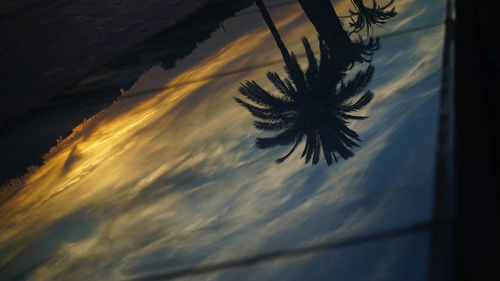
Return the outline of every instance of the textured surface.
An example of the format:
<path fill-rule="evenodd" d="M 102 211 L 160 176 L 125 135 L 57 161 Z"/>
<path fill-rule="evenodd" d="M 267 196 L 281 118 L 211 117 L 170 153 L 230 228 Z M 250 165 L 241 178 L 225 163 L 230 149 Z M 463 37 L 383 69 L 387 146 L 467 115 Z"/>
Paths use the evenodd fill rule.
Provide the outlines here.
<path fill-rule="evenodd" d="M 111 1 L 89 0 L 61 0 L 17 1 L 10 0 L 0 3 L 0 33 L 2 37 L 0 44 L 0 127 L 21 116 L 32 108 L 41 105 L 62 90 L 105 63 L 154 35 L 203 6 L 208 0 L 129 0 Z"/>

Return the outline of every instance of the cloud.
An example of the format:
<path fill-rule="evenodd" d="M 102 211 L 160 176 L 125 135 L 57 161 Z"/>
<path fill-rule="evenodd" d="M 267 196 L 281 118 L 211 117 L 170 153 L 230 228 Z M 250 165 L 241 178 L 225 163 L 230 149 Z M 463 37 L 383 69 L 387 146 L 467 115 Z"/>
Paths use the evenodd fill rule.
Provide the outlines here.
<path fill-rule="evenodd" d="M 61 141 L 47 156 L 45 164 L 26 181 L 22 191 L 0 207 L 2 217 L 9 218 L 1 223 L 0 248 L 4 249 L 7 244 L 27 239 L 26 253 L 40 242 L 35 236 L 41 233 L 58 235 L 56 224 L 83 210 L 92 223 L 92 229 L 77 239 L 63 239 L 51 249 L 50 254 L 32 273 L 30 280 L 86 279 L 93 280 L 120 280 L 149 273 L 215 262 L 276 249 L 284 249 L 345 235 L 411 222 L 425 215 L 425 210 L 418 209 L 411 215 L 401 206 L 421 203 L 428 199 L 412 196 L 430 189 L 433 174 L 421 167 L 432 160 L 433 143 L 428 141 L 425 146 L 416 146 L 415 141 L 406 143 L 413 122 L 427 122 L 428 128 L 418 127 L 414 134 L 432 131 L 431 123 L 437 125 L 436 109 L 425 111 L 426 107 L 437 103 L 436 90 L 439 80 L 433 79 L 439 73 L 441 32 L 424 32 L 427 38 L 408 36 L 408 45 L 414 47 L 397 50 L 402 54 L 390 62 L 375 58 L 377 69 L 373 87 L 376 97 L 366 112 L 371 118 L 351 125 L 362 135 L 363 142 L 355 157 L 331 167 L 325 165 L 305 166 L 297 153 L 279 166 L 273 162 L 286 148 L 264 151 L 254 148 L 254 138 L 261 134 L 251 127 L 252 116 L 232 101 L 240 81 L 255 80 L 266 89 L 273 89 L 263 70 L 254 70 L 247 73 L 194 83 L 165 90 L 151 96 L 124 98 L 76 129 L 71 137 Z M 198 79 L 226 69 L 236 69 L 254 62 L 279 58 L 279 54 L 266 28 L 260 28 L 240 36 L 195 66 L 186 69 L 168 82 L 167 86 Z M 278 25 L 296 36 L 314 33 L 311 26 L 299 12 L 277 18 Z M 155 68 L 145 73 L 125 95 L 131 95 L 150 84 L 161 85 L 162 78 L 173 75 Z M 287 262 L 276 262 L 260 267 L 262 276 L 274 272 L 286 273 L 297 264 Z M 335 257 L 336 267 L 341 268 L 359 257 L 363 251 L 358 249 L 343 261 L 341 257 Z M 414 186 L 403 178 L 418 169 L 423 180 Z M 381 58 L 393 55 L 392 49 L 381 49 Z M 308 257 L 304 266 L 319 262 L 313 257 Z M 231 279 L 218 272 L 210 278 Z M 391 150 L 394 146 L 407 149 L 407 153 Z M 282 65 L 268 68 L 283 73 Z M 7 260 L 15 260 L 19 251 L 15 251 Z M 405 183 L 406 193 L 400 190 Z"/>

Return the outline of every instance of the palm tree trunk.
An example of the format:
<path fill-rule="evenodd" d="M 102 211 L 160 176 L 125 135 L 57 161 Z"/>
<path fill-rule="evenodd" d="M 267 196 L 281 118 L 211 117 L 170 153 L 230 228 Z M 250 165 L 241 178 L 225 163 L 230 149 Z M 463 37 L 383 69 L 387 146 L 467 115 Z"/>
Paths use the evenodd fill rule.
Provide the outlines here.
<path fill-rule="evenodd" d="M 333 7 L 330 0 L 298 0 L 307 17 L 314 26 L 322 40 L 324 40 L 330 51 L 334 57 L 341 60 L 347 56 L 351 56 L 350 52 L 352 45 L 352 43 L 346 31 L 343 29 L 342 24 Z M 338 59 L 337 63 L 339 63 Z"/>
<path fill-rule="evenodd" d="M 255 0 L 255 2 L 259 9 L 263 17 L 265 22 L 270 30 L 275 40 L 277 45 L 281 52 L 286 66 L 292 65 L 291 64 L 291 58 L 287 48 L 286 47 L 279 34 L 277 29 L 272 20 L 262 0 Z"/>

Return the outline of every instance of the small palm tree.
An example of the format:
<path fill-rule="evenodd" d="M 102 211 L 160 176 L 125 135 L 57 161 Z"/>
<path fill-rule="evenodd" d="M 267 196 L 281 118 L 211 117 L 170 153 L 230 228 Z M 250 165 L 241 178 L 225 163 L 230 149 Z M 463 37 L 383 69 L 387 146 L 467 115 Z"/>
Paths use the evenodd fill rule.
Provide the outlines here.
<path fill-rule="evenodd" d="M 359 71 L 352 80 L 344 84 L 345 68 L 334 63 L 331 57 L 332 53 L 323 39 L 319 37 L 320 58 L 319 63 L 316 58 L 307 39 L 303 37 L 303 44 L 306 52 L 309 65 L 306 71 L 302 72 L 295 55 L 291 52 L 289 61 L 284 65 L 289 77 L 283 80 L 276 72 L 268 72 L 267 77 L 279 92 L 279 96 L 273 95 L 262 88 L 254 81 L 247 81 L 241 84 L 239 90 L 241 94 L 254 103 L 252 104 L 235 97 L 237 102 L 249 110 L 252 115 L 259 119 L 254 122 L 254 126 L 260 130 L 276 132 L 274 137 L 256 138 L 256 146 L 261 149 L 271 148 L 281 145 L 292 145 L 290 152 L 275 161 L 280 163 L 290 156 L 295 150 L 299 143 L 305 140 L 305 147 L 301 156 L 308 164 L 312 159 L 312 164 L 317 164 L 320 158 L 321 150 L 328 165 L 338 161 L 338 156 L 344 159 L 348 159 L 354 155 L 350 148 L 357 146 L 360 139 L 357 133 L 347 127 L 348 120 L 354 119 L 358 120 L 368 118 L 364 116 L 358 116 L 351 114 L 367 105 L 375 95 L 367 89 L 357 100 L 353 101 L 367 85 L 371 79 L 374 69 L 370 64 L 365 71 Z"/>
<path fill-rule="evenodd" d="M 394 0 L 392 0 L 387 4 L 385 6 L 381 6 L 377 4 L 376 0 L 372 0 L 373 7 L 369 8 L 364 5 L 363 0 L 351 0 L 353 4 L 357 9 L 357 11 L 349 10 L 352 17 L 350 25 L 354 29 L 350 33 L 358 33 L 362 30 L 366 28 L 367 34 L 370 34 L 372 24 L 383 24 L 389 19 L 397 15 L 394 7 L 388 11 L 385 10 L 393 4 Z M 356 20 L 353 19 L 356 17 Z"/>
<path fill-rule="evenodd" d="M 330 50 L 334 51 L 332 57 L 338 65 L 347 69 L 351 67 L 356 63 L 370 62 L 371 58 L 375 52 L 380 47 L 378 38 L 370 38 L 365 42 L 360 38 L 356 40 L 351 40 L 349 32 L 344 29 L 343 25 L 334 8 L 330 0 L 298 0 L 305 14 L 314 26 L 319 35 L 326 43 Z"/>

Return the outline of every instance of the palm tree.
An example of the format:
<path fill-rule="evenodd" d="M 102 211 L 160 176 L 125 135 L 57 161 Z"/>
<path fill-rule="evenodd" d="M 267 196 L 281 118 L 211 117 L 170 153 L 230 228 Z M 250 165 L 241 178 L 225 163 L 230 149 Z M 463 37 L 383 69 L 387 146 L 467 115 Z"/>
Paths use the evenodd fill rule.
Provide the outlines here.
<path fill-rule="evenodd" d="M 292 145 L 290 152 L 275 161 L 280 164 L 293 153 L 298 145 L 305 139 L 305 147 L 301 156 L 307 163 L 312 160 L 312 164 L 317 164 L 320 158 L 321 150 L 328 165 L 338 161 L 338 156 L 344 159 L 348 159 L 354 155 L 350 148 L 357 146 L 360 139 L 357 133 L 347 127 L 348 119 L 360 120 L 368 117 L 351 114 L 367 105 L 373 99 L 373 93 L 369 90 L 363 93 L 356 101 L 352 101 L 368 84 L 373 74 L 374 69 L 370 64 L 365 71 L 360 71 L 350 82 L 344 83 L 345 73 L 331 58 L 332 53 L 324 40 L 319 37 L 320 58 L 319 63 L 316 58 L 307 39 L 303 37 L 303 44 L 306 52 L 309 65 L 305 73 L 301 70 L 295 55 L 291 52 L 289 63 L 284 65 L 289 77 L 283 80 L 276 72 L 268 72 L 267 77 L 281 94 L 277 96 L 271 94 L 262 88 L 254 81 L 247 81 L 240 86 L 239 92 L 255 104 L 235 98 L 237 102 L 249 110 L 251 114 L 259 119 L 254 122 L 254 126 L 260 130 L 276 132 L 274 137 L 256 138 L 256 146 L 262 149 L 275 147 L 281 145 Z M 298 69 L 300 73 L 289 70 Z"/>
<path fill-rule="evenodd" d="M 349 10 L 352 17 L 351 20 L 350 26 L 354 28 L 350 33 L 357 33 L 366 27 L 367 34 L 370 34 L 372 24 L 383 24 L 389 19 L 397 15 L 394 7 L 389 11 L 384 11 L 388 8 L 393 4 L 394 0 L 392 0 L 387 4 L 385 6 L 381 6 L 377 4 L 376 0 L 372 0 L 373 7 L 369 8 L 364 5 L 363 0 L 351 0 L 353 4 L 357 9 L 357 11 Z M 353 18 L 356 17 L 356 20 Z"/>
<path fill-rule="evenodd" d="M 273 37 L 282 55 L 285 65 L 288 69 L 293 69 L 291 56 L 283 41 L 266 8 L 262 0 L 255 0 L 255 2 L 259 9 L 261 13 L 266 24 L 270 30 Z"/>
<path fill-rule="evenodd" d="M 242 95 L 249 99 L 252 103 L 246 102 L 239 98 L 234 99 L 259 120 L 254 121 L 254 126 L 260 130 L 276 132 L 274 137 L 256 138 L 256 146 L 261 149 L 270 148 L 280 145 L 292 145 L 290 152 L 275 161 L 281 163 L 290 156 L 301 142 L 305 139 L 305 147 L 301 156 L 308 164 L 312 159 L 312 164 L 318 164 L 322 150 L 328 165 L 338 161 L 338 156 L 344 159 L 354 156 L 351 148 L 358 145 L 360 139 L 357 133 L 347 127 L 350 119 L 359 120 L 367 118 L 366 116 L 358 116 L 351 114 L 365 106 L 373 99 L 373 93 L 369 90 L 363 93 L 357 100 L 353 101 L 367 85 L 371 79 L 374 69 L 370 64 L 365 71 L 360 71 L 353 79 L 346 83 L 343 82 L 346 70 L 357 61 L 370 61 L 365 56 L 371 56 L 378 45 L 370 41 L 368 45 L 351 42 L 346 32 L 342 29 L 336 32 L 340 39 L 328 41 L 319 35 L 320 61 L 317 60 L 307 39 L 303 37 L 303 42 L 309 65 L 304 73 L 300 67 L 294 53 L 290 53 L 283 42 L 262 0 L 255 1 L 283 57 L 288 78 L 282 79 L 276 72 L 268 72 L 267 77 L 282 95 L 276 96 L 271 94 L 262 88 L 254 81 L 247 81 L 240 86 L 239 90 Z"/>
<path fill-rule="evenodd" d="M 341 68 L 349 68 L 355 63 L 369 62 L 375 51 L 379 49 L 379 38 L 371 38 L 364 44 L 360 38 L 353 41 L 350 37 L 348 32 L 343 28 L 342 23 L 331 3 L 330 0 L 298 0 L 298 1 L 307 17 L 314 26 L 320 37 L 324 40 L 331 50 L 335 52 L 332 57 Z"/>

